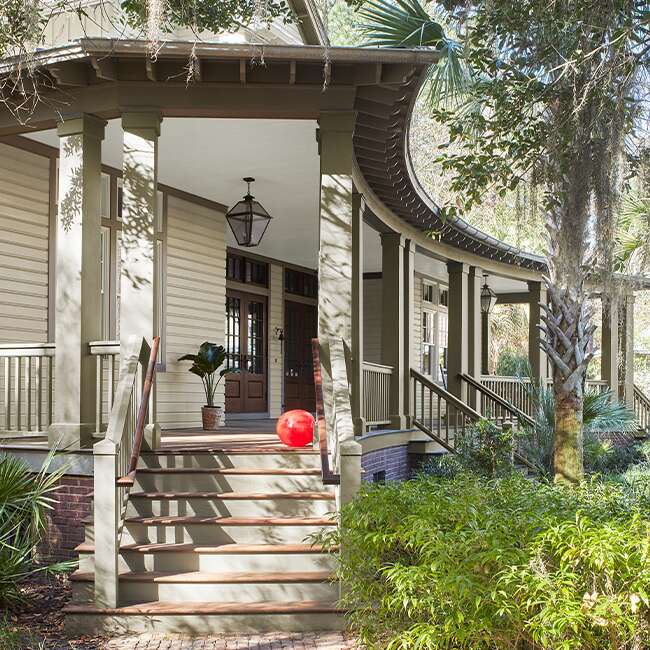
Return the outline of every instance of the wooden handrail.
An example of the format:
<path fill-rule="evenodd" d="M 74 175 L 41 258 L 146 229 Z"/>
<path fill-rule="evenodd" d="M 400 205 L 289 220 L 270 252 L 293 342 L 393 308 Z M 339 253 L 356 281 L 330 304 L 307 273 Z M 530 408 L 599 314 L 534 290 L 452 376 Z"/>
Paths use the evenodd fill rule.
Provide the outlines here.
<path fill-rule="evenodd" d="M 638 400 L 642 402 L 650 409 L 650 398 L 644 393 L 640 387 L 635 384 L 634 387 L 634 392 L 635 396 Z"/>
<path fill-rule="evenodd" d="M 327 426 L 324 407 L 323 388 L 320 354 L 320 346 L 318 338 L 312 339 L 312 354 L 315 394 L 317 421 L 318 428 L 322 478 L 323 484 L 328 485 L 340 485 L 340 475 L 333 473 L 330 467 L 328 446 L 327 439 Z"/>
<path fill-rule="evenodd" d="M 429 378 L 412 368 L 410 370 L 410 375 L 437 395 L 441 397 L 455 408 L 470 418 L 476 420 L 481 420 L 481 415 L 454 395 L 439 385 L 430 380 Z"/>
<path fill-rule="evenodd" d="M 123 477 L 118 478 L 117 484 L 122 485 L 132 484 L 134 480 L 141 449 L 145 426 L 154 379 L 160 341 L 160 336 L 155 336 L 153 340 L 142 390 L 142 396 L 139 406 L 134 435 L 132 451 L 127 474 Z"/>
<path fill-rule="evenodd" d="M 472 376 L 466 373 L 459 373 L 460 379 L 464 381 L 481 393 L 515 416 L 520 420 L 533 427 L 535 426 L 535 420 L 531 417 L 496 393 L 486 386 L 482 384 Z"/>

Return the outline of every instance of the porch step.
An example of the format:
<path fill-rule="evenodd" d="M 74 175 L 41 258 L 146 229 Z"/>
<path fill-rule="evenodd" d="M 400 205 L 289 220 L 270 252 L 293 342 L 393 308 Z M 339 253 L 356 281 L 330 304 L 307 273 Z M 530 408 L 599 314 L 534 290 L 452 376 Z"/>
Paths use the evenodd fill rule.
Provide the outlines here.
<path fill-rule="evenodd" d="M 295 467 L 291 468 L 259 467 L 231 467 L 227 468 L 207 467 L 149 467 L 137 469 L 134 490 L 138 492 L 180 492 L 187 491 L 188 487 L 197 492 L 273 492 L 322 491 L 323 487 L 320 470 L 316 468 Z"/>
<path fill-rule="evenodd" d="M 120 574 L 120 600 L 126 604 L 160 601 L 171 602 L 184 602 L 199 599 L 204 602 L 281 601 L 302 599 L 307 591 L 312 599 L 335 601 L 338 597 L 338 584 L 333 582 L 333 573 L 328 571 L 292 572 L 222 572 L 212 573 L 200 571 L 184 572 L 143 571 Z M 74 601 L 79 602 L 91 602 L 94 594 L 94 573 L 77 571 L 71 577 Z"/>
<path fill-rule="evenodd" d="M 132 542 L 137 544 L 166 542 L 170 543 L 181 542 L 198 544 L 239 543 L 247 544 L 280 543 L 300 543 L 310 536 L 318 533 L 324 528 L 337 525 L 333 519 L 324 517 L 272 517 L 260 518 L 170 516 L 172 517 L 129 517 L 124 521 L 123 540 L 127 543 Z"/>
<path fill-rule="evenodd" d="M 171 469 L 198 468 L 207 469 L 212 468 L 216 469 L 257 468 L 265 470 L 300 469 L 311 469 L 318 470 L 320 466 L 320 456 L 311 450 L 307 451 L 298 450 L 289 452 L 267 450 L 258 452 L 253 450 L 240 450 L 235 453 L 216 450 L 212 452 L 190 453 L 153 453 L 143 454 L 140 459 L 139 468 L 144 469 L 166 468 Z"/>
<path fill-rule="evenodd" d="M 343 611 L 334 602 L 302 600 L 282 602 L 196 602 L 172 603 L 163 601 L 123 606 L 112 609 L 101 609 L 85 604 L 71 604 L 64 609 L 66 616 L 66 630 L 70 633 L 107 632 L 118 633 L 173 632 L 183 631 L 195 634 L 211 634 L 216 630 L 224 634 L 334 630 L 344 629 Z"/>
<path fill-rule="evenodd" d="M 276 516 L 296 516 L 311 517 L 324 516 L 335 510 L 334 494 L 330 492 L 258 492 L 252 493 L 238 492 L 139 492 L 130 494 L 129 510 L 139 516 L 178 516 L 182 515 L 199 516 L 265 517 Z"/>

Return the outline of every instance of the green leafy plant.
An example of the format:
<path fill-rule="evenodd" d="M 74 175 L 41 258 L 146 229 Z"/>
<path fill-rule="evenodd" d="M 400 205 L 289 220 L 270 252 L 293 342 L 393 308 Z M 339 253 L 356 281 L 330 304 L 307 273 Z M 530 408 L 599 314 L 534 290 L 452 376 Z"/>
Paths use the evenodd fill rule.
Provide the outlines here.
<path fill-rule="evenodd" d="M 77 562 L 64 562 L 46 566 L 39 566 L 36 561 L 36 548 L 46 532 L 46 513 L 56 500 L 53 494 L 57 488 L 59 480 L 65 472 L 65 466 L 55 471 L 49 471 L 55 453 L 54 449 L 48 456 L 40 471 L 35 474 L 22 460 L 7 454 L 0 454 L 0 603 L 11 605 L 21 602 L 24 598 L 20 590 L 21 583 L 38 573 L 59 573 L 68 571 L 75 566 Z"/>
<path fill-rule="evenodd" d="M 192 365 L 188 371 L 201 378 L 206 397 L 206 406 L 210 407 L 214 407 L 214 398 L 218 385 L 225 375 L 233 370 L 229 368 L 222 368 L 225 362 L 227 354 L 223 346 L 212 343 L 206 341 L 201 344 L 197 354 L 188 354 L 184 355 L 177 360 L 182 361 L 187 360 L 192 361 Z"/>
<path fill-rule="evenodd" d="M 584 395 L 583 414 L 583 438 L 585 470 L 590 471 L 622 471 L 630 464 L 641 460 L 642 456 L 636 445 L 622 449 L 613 445 L 601 436 L 610 433 L 634 433 L 638 425 L 635 414 L 624 404 L 615 399 L 611 391 L 586 391 Z M 535 427 L 522 442 L 522 452 L 544 473 L 552 474 L 555 436 L 555 398 L 553 390 L 542 383 L 529 380 L 525 384 L 533 409 Z"/>
<path fill-rule="evenodd" d="M 340 545 L 338 574 L 345 586 L 342 605 L 349 608 L 351 626 L 369 648 L 388 650 L 437 650 L 441 649 L 490 650 L 605 650 L 648 647 L 650 632 L 648 628 L 650 581 L 648 567 L 649 501 L 622 482 L 592 480 L 573 488 L 529 480 L 514 472 L 505 478 L 489 479 L 464 473 L 451 480 L 421 475 L 408 482 L 366 485 L 355 500 L 341 509 L 341 526 L 320 537 L 327 546 Z"/>

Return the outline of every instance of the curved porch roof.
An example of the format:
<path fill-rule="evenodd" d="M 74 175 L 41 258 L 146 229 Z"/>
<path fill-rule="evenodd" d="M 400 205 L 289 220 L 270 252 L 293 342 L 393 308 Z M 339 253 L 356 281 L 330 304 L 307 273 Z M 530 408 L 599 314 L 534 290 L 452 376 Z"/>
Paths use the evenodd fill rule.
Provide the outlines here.
<path fill-rule="evenodd" d="M 397 50 L 310 46 L 259 46 L 171 41 L 160 46 L 153 61 L 146 41 L 99 39 L 85 39 L 67 46 L 36 53 L 35 63 L 45 102 L 38 105 L 28 127 L 19 125 L 5 108 L 0 114 L 0 136 L 54 127 L 61 114 L 87 112 L 108 119 L 118 117 L 124 107 L 156 108 L 165 117 L 275 117 L 316 119 L 323 110 L 355 110 L 354 150 L 358 169 L 375 197 L 399 219 L 422 232 L 435 231 L 440 242 L 493 261 L 535 272 L 546 271 L 544 259 L 491 237 L 461 219 L 443 222 L 439 209 L 420 184 L 413 170 L 408 149 L 408 132 L 411 113 L 427 67 L 437 59 L 436 52 L 428 50 Z M 0 75 L 12 74 L 21 67 L 20 60 L 6 59 L 0 63 Z M 187 83 L 188 63 L 192 59 L 192 83 Z"/>

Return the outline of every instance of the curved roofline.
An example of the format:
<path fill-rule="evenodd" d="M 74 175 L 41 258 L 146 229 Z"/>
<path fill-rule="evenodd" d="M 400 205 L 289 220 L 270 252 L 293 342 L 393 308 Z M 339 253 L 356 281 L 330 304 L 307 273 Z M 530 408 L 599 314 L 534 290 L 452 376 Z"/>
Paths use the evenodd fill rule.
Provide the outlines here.
<path fill-rule="evenodd" d="M 544 258 L 522 250 L 495 238 L 472 226 L 460 217 L 452 220 L 442 218 L 440 209 L 419 182 L 412 163 L 409 146 L 409 138 L 412 114 L 426 74 L 426 66 L 415 68 L 410 77 L 396 89 L 379 86 L 359 89 L 356 106 L 358 116 L 354 139 L 357 161 L 361 172 L 378 199 L 394 214 L 423 232 L 436 232 L 440 241 L 486 258 L 540 272 L 547 272 L 547 266 Z"/>

